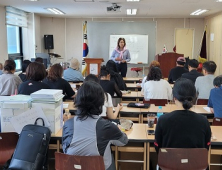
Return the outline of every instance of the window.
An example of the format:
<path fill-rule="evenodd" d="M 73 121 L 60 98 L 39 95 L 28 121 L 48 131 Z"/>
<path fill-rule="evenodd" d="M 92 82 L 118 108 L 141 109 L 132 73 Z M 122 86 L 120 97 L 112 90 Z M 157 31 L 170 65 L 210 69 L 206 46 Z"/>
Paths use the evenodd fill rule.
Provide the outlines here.
<path fill-rule="evenodd" d="M 22 55 L 22 51 L 21 44 L 22 46 L 21 39 L 22 41 L 21 32 L 21 28 L 17 26 L 15 26 L 7 25 L 7 38 L 8 50 L 8 54 L 15 54 Z"/>

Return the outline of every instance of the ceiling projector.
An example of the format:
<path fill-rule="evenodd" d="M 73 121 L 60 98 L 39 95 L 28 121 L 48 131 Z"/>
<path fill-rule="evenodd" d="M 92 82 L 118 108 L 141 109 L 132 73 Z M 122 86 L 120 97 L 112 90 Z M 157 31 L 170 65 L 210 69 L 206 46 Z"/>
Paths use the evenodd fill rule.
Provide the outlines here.
<path fill-rule="evenodd" d="M 107 7 L 107 12 L 121 12 L 121 6 L 119 6 L 115 3 L 113 3 L 111 7 Z"/>

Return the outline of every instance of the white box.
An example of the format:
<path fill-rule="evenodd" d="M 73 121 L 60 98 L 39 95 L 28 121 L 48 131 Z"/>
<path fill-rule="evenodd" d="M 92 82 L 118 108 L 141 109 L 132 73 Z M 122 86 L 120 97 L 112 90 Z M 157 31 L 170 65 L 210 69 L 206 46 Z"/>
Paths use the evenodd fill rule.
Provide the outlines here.
<path fill-rule="evenodd" d="M 41 107 L 48 120 L 50 124 L 50 127 L 49 127 L 52 132 L 52 134 L 55 134 L 62 128 L 63 124 L 63 105 L 62 100 L 57 101 L 59 102 L 51 103 L 46 103 L 34 102 L 32 103 L 32 107 Z"/>
<path fill-rule="evenodd" d="M 18 95 L 14 96 L 1 96 L 0 99 L 0 117 L 1 121 L 0 122 L 1 132 L 16 132 L 10 121 L 13 116 L 16 116 L 28 110 L 31 106 L 31 100 L 30 96 L 24 95 Z"/>
<path fill-rule="evenodd" d="M 15 108 L 11 109 L 7 108 L 8 109 L 2 108 L 0 109 L 1 111 L 0 110 L 1 114 L 0 112 L 1 122 L 1 132 L 16 132 L 16 131 L 10 121 L 10 119 L 14 116 L 16 116 L 28 110 L 29 110 L 29 108 L 21 109 L 13 109 Z"/>

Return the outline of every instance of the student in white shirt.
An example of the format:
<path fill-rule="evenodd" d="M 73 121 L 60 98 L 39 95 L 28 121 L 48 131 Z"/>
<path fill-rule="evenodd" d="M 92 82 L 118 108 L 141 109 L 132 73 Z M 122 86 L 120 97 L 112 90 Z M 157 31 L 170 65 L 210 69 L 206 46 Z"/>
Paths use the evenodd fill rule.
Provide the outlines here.
<path fill-rule="evenodd" d="M 157 61 L 155 60 L 151 62 L 149 66 L 148 73 L 149 73 L 151 68 L 154 67 L 160 67 L 160 63 Z M 144 85 L 148 80 L 147 81 L 147 76 L 145 76 L 142 81 L 141 86 L 141 94 L 144 95 Z"/>
<path fill-rule="evenodd" d="M 162 79 L 162 75 L 161 71 L 159 67 L 152 67 L 150 70 L 149 75 L 148 73 L 147 80 L 148 80 L 144 85 L 144 99 L 148 101 L 148 100 L 153 99 L 163 99 L 172 100 L 172 89 L 170 85 L 166 80 Z"/>
<path fill-rule="evenodd" d="M 115 112 L 113 112 L 113 107 L 112 98 L 110 94 L 105 92 L 104 91 L 105 99 L 102 111 L 101 116 L 106 116 L 106 114 L 108 118 L 111 119 L 116 119 L 118 115 L 120 110 L 121 110 L 123 106 L 119 104 L 117 106 L 115 109 Z M 85 81 L 83 82 L 89 81 L 93 81 L 99 84 L 99 80 L 95 75 L 91 74 L 89 74 L 85 79 Z"/>

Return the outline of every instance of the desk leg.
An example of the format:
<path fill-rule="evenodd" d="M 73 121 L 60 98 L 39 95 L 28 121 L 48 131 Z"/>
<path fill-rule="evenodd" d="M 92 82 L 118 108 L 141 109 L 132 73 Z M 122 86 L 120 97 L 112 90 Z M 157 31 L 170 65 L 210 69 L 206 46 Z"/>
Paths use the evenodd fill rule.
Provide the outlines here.
<path fill-rule="evenodd" d="M 57 152 L 61 151 L 60 150 L 60 140 L 58 138 L 57 143 Z"/>
<path fill-rule="evenodd" d="M 211 157 L 211 145 L 209 146 L 208 155 L 208 160 L 209 170 L 210 170 Z"/>
<path fill-rule="evenodd" d="M 144 114 L 140 113 L 140 119 L 141 117 L 140 122 L 142 125 L 143 123 L 143 115 Z"/>
<path fill-rule="evenodd" d="M 146 170 L 146 166 L 149 166 L 147 165 L 146 164 L 146 149 L 147 151 L 146 147 L 146 143 L 144 141 L 144 167 L 143 165 L 144 168 L 142 169 Z"/>
<path fill-rule="evenodd" d="M 118 170 L 118 148 L 119 147 L 115 146 L 115 160 L 116 170 Z"/>
<path fill-rule="evenodd" d="M 150 162 L 149 164 L 150 158 L 149 159 L 150 156 L 150 143 L 148 141 L 147 146 L 147 170 L 149 170 Z"/>

